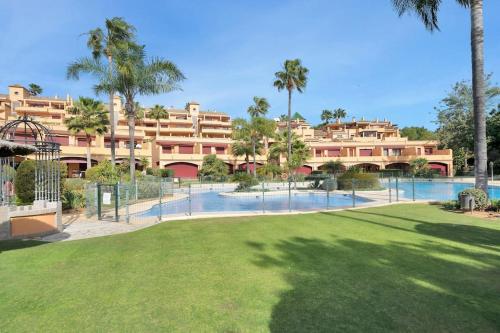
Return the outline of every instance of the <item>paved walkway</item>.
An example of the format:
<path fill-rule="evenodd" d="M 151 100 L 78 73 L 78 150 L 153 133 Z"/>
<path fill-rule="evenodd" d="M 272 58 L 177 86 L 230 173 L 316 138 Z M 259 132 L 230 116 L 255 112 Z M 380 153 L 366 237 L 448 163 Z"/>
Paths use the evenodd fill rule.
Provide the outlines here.
<path fill-rule="evenodd" d="M 73 215 L 63 215 L 63 231 L 59 233 L 41 237 L 41 240 L 52 242 L 72 240 L 99 237 L 129 232 L 148 227 L 155 223 L 132 224 L 128 224 L 120 222 L 96 221 L 87 220 L 83 214 L 79 215 L 75 214 Z"/>

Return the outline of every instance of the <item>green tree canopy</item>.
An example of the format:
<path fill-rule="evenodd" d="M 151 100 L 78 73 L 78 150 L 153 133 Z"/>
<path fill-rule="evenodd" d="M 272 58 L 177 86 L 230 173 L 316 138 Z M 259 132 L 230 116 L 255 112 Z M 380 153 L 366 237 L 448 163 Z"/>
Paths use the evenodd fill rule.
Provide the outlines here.
<path fill-rule="evenodd" d="M 214 153 L 210 155 L 204 156 L 203 161 L 202 167 L 200 171 L 200 175 L 204 177 L 209 177 L 215 179 L 220 179 L 228 175 L 228 167 L 224 161 L 218 158 Z"/>
<path fill-rule="evenodd" d="M 40 95 L 43 91 L 43 89 L 38 85 L 34 83 L 30 83 L 29 86 L 28 90 L 31 95 L 34 96 Z"/>
<path fill-rule="evenodd" d="M 406 137 L 410 140 L 433 140 L 437 139 L 437 136 L 435 132 L 431 131 L 424 127 L 420 127 L 413 126 L 409 127 L 405 127 L 400 130 L 400 134 L 402 137 Z"/>

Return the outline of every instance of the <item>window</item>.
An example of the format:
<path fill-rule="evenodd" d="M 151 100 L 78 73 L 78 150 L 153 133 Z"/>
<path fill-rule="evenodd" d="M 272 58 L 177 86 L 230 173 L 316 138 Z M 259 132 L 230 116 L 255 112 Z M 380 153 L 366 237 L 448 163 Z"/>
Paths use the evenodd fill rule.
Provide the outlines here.
<path fill-rule="evenodd" d="M 383 151 L 383 156 L 389 156 L 389 149 L 388 148 L 384 148 Z"/>
<path fill-rule="evenodd" d="M 202 150 L 203 154 L 211 154 L 211 148 L 213 147 L 209 146 L 203 146 Z"/>
<path fill-rule="evenodd" d="M 400 148 L 393 148 L 392 151 L 392 156 L 399 156 L 401 155 L 402 149 Z"/>
<path fill-rule="evenodd" d="M 426 148 L 425 149 L 425 155 L 432 155 L 433 151 L 433 148 L 428 148 L 430 147 Z"/>
<path fill-rule="evenodd" d="M 316 157 L 321 157 L 322 155 L 322 150 L 320 149 L 316 149 Z"/>
<path fill-rule="evenodd" d="M 179 146 L 179 153 L 182 154 L 192 154 L 194 153 L 193 146 L 181 146 L 183 145 Z"/>
<path fill-rule="evenodd" d="M 223 147 L 216 147 L 216 154 L 221 155 L 225 154 L 225 148 Z"/>
<path fill-rule="evenodd" d="M 165 154 L 171 154 L 172 152 L 172 146 L 162 146 L 162 153 Z"/>

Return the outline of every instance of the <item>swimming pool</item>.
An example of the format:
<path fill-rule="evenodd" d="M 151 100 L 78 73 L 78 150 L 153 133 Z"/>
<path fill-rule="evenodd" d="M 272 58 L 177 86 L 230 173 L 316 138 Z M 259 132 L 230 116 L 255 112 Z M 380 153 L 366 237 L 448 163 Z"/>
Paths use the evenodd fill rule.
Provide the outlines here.
<path fill-rule="evenodd" d="M 474 185 L 470 183 L 459 183 L 435 181 L 415 181 L 415 200 L 434 200 L 438 201 L 453 200 L 457 200 L 458 193 L 465 189 L 474 187 Z M 400 196 L 408 199 L 412 199 L 412 181 L 400 181 L 399 184 Z M 491 199 L 500 199 L 500 186 L 489 186 L 488 194 Z M 395 183 L 394 180 L 391 184 L 391 188 L 395 191 Z M 388 182 L 384 182 L 384 186 L 387 186 Z"/>
<path fill-rule="evenodd" d="M 242 212 L 284 212 L 288 211 L 288 195 L 268 195 L 264 194 L 264 203 L 260 194 L 256 191 L 256 195 L 241 197 L 228 197 L 219 195 L 219 191 L 213 191 L 202 191 L 191 194 L 191 204 L 188 199 L 176 200 L 162 204 L 161 209 L 162 215 L 177 215 L 188 214 L 191 206 L 191 210 L 192 214 L 201 213 L 219 213 Z M 315 193 L 306 192 L 302 193 L 292 194 L 291 205 L 291 210 L 298 211 L 307 211 L 320 210 L 330 208 L 352 207 L 353 200 L 351 195 L 336 194 L 330 193 L 329 197 L 324 193 Z M 156 205 L 144 212 L 135 215 L 136 218 L 144 217 L 159 216 L 160 210 L 160 206 Z M 367 199 L 355 196 L 356 205 L 362 205 L 372 201 Z"/>

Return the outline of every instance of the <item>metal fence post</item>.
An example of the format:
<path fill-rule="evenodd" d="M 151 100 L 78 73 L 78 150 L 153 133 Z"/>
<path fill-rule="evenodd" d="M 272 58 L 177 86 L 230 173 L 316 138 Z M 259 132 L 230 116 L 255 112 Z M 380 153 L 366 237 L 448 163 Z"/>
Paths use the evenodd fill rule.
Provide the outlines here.
<path fill-rule="evenodd" d="M 114 187 L 115 205 L 114 204 L 115 212 L 115 222 L 118 222 L 119 220 L 119 214 L 118 212 L 119 208 L 118 189 L 119 185 L 117 184 L 115 184 Z"/>
<path fill-rule="evenodd" d="M 127 186 L 125 190 L 126 209 L 126 223 L 128 224 L 130 223 L 129 208 L 129 187 Z"/>
<path fill-rule="evenodd" d="M 396 188 L 396 201 L 399 202 L 399 183 L 398 176 L 396 176 L 396 184 L 395 182 Z"/>
<path fill-rule="evenodd" d="M 163 193 L 162 188 L 162 179 L 160 178 L 159 195 L 159 222 L 161 222 L 162 218 L 162 197 Z"/>
<path fill-rule="evenodd" d="M 188 202 L 189 216 L 193 215 L 192 214 L 191 197 L 191 183 L 189 183 L 188 186 Z"/>
<path fill-rule="evenodd" d="M 329 201 L 330 197 L 329 193 L 331 182 L 331 178 L 329 178 L 327 183 L 326 184 L 325 188 L 326 188 L 327 201 L 326 205 L 327 205 L 326 209 L 329 210 Z M 325 185 L 325 180 L 324 183 Z"/>
<path fill-rule="evenodd" d="M 355 180 L 353 177 L 352 182 L 352 207 L 354 208 L 356 206 L 355 199 Z"/>
<path fill-rule="evenodd" d="M 265 211 L 265 200 L 264 196 L 265 190 L 265 185 L 263 180 L 262 183 L 262 212 L 264 215 Z"/>
<path fill-rule="evenodd" d="M 391 177 L 390 175 L 388 179 L 389 199 L 389 203 L 392 203 L 392 194 L 391 181 Z"/>
<path fill-rule="evenodd" d="M 288 181 L 288 209 L 290 213 L 291 211 L 291 180 L 289 176 Z"/>
<path fill-rule="evenodd" d="M 137 202 L 138 198 L 138 185 L 137 181 L 134 182 L 135 188 L 135 199 Z"/>
<path fill-rule="evenodd" d="M 101 196 L 101 184 L 97 183 L 96 185 L 97 189 L 97 212 L 98 220 L 100 220 L 102 219 L 101 212 L 102 214 L 102 210 L 101 203 L 102 205 Z"/>
<path fill-rule="evenodd" d="M 415 200 L 415 178 L 413 174 L 412 176 L 412 198 L 414 202 Z"/>

